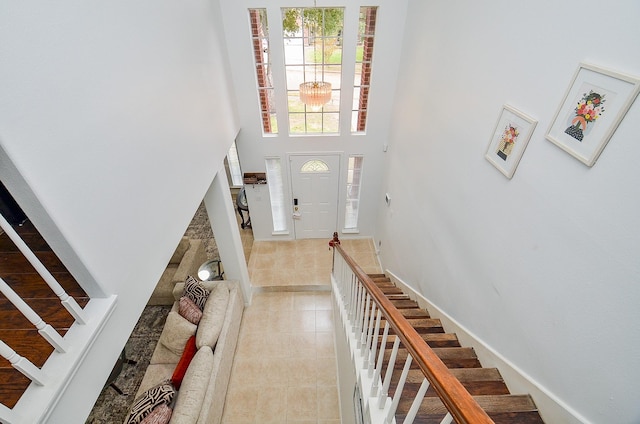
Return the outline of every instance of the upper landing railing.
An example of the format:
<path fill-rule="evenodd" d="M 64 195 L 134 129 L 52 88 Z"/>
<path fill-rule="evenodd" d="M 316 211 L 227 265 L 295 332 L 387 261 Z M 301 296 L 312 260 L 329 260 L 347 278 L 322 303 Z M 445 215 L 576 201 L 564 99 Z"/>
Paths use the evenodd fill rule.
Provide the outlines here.
<path fill-rule="evenodd" d="M 430 385 L 431 385 L 448 411 L 441 423 L 476 424 L 494 423 L 463 386 L 450 372 L 446 366 L 374 282 L 342 248 L 336 234 L 330 244 L 334 249 L 333 279 L 334 299 L 340 311 L 344 328 L 349 338 L 360 386 L 362 407 L 367 422 L 376 423 L 395 423 L 395 415 L 412 361 L 418 365 L 424 376 L 422 383 L 403 422 L 405 424 L 411 424 Z M 393 397 L 387 396 L 401 342 L 408 352 L 405 364 Z M 391 328 L 397 336 L 382 381 L 384 351 Z M 380 328 L 383 317 L 385 319 L 384 328 Z"/>
<path fill-rule="evenodd" d="M 12 287 L 10 283 L 0 277 L 0 292 L 31 324 L 41 337 L 53 347 L 53 352 L 41 368 L 37 366 L 27 358 L 16 351 L 25 350 L 25 345 L 10 346 L 11 342 L 0 339 L 0 355 L 8 361 L 12 367 L 28 378 L 29 385 L 13 407 L 9 407 L 0 398 L 0 423 L 13 424 L 44 422 L 64 390 L 70 378 L 74 375 L 86 352 L 112 312 L 116 301 L 116 296 L 98 299 L 90 299 L 83 310 L 73 297 L 69 295 L 47 268 L 22 239 L 9 222 L 0 213 L 0 226 L 16 247 L 38 273 L 73 319 L 73 323 L 63 337 L 51 324 L 47 323 L 33 305 L 29 305 L 31 299 L 23 299 Z"/>

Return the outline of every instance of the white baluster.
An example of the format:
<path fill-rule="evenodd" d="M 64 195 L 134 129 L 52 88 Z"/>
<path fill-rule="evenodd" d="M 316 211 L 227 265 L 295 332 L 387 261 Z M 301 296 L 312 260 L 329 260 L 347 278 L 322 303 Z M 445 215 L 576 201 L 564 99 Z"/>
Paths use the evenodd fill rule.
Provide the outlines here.
<path fill-rule="evenodd" d="M 53 327 L 43 321 L 39 315 L 21 299 L 1 277 L 0 279 L 0 291 L 38 330 L 39 333 L 59 352 L 66 352 L 67 348 L 66 344 L 62 338 Z"/>
<path fill-rule="evenodd" d="M 367 335 L 365 343 L 365 348 L 362 353 L 365 355 L 363 363 L 363 367 L 368 369 L 369 365 L 370 355 L 372 347 L 373 333 L 372 335 L 373 329 L 374 317 L 377 310 L 377 306 L 375 302 L 372 302 L 371 307 L 370 317 L 367 331 Z"/>
<path fill-rule="evenodd" d="M 47 379 L 44 373 L 26 358 L 18 354 L 5 343 L 0 340 L 0 355 L 9 361 L 13 367 L 32 381 L 41 386 L 43 386 Z"/>
<path fill-rule="evenodd" d="M 382 390 L 379 397 L 379 408 L 383 410 L 388 394 L 388 389 L 390 385 L 392 373 L 394 368 L 400 342 L 400 338 L 396 336 L 393 347 L 389 362 L 387 365 L 387 369 L 384 380 Z M 383 352 L 382 348 L 380 352 Z"/>
<path fill-rule="evenodd" d="M 370 354 L 368 369 L 368 375 L 369 377 L 373 376 L 375 363 L 376 353 L 377 348 L 378 344 L 378 335 L 379 335 L 382 311 L 378 309 L 375 326 L 372 339 L 372 346 Z M 386 339 L 387 331 L 383 337 L 386 344 Z M 383 350 L 385 346 L 381 345 L 381 350 Z M 388 326 L 386 328 L 388 331 Z"/>
<path fill-rule="evenodd" d="M 369 310 L 371 306 L 371 297 L 369 293 L 365 289 L 365 296 L 366 300 L 363 311 L 364 316 L 362 322 L 357 323 L 360 326 L 359 331 L 358 343 L 358 347 L 361 348 L 361 356 L 365 357 L 364 356 L 366 349 L 364 345 L 366 340 L 366 325 L 368 321 L 369 314 Z"/>
<path fill-rule="evenodd" d="M 398 383 L 396 387 L 392 403 L 387 415 L 386 424 L 390 424 L 394 418 L 402 393 L 406 380 L 412 361 L 412 356 L 408 354 L 400 377 L 400 378 Z"/>
<path fill-rule="evenodd" d="M 412 424 L 415 418 L 420 407 L 422 401 L 430 385 L 429 381 L 425 378 L 424 378 L 421 385 L 407 414 L 402 424 Z"/>
<path fill-rule="evenodd" d="M 450 424 L 453 422 L 453 418 L 451 414 L 452 413 L 447 413 L 447 414 L 443 419 L 440 424 Z"/>
<path fill-rule="evenodd" d="M 387 320 L 383 331 L 383 336 L 380 344 L 380 348 L 376 366 L 374 371 L 372 391 L 370 396 L 373 397 L 377 396 L 378 386 L 378 382 L 381 377 L 381 371 L 383 366 L 384 354 L 387 341 L 388 337 L 389 328 L 389 323 Z"/>
<path fill-rule="evenodd" d="M 22 253 L 49 286 L 67 310 L 74 318 L 77 321 L 82 324 L 86 324 L 86 322 L 83 311 L 74 299 L 68 295 L 62 287 L 30 249 L 4 217 L 0 213 L 0 226 Z"/>

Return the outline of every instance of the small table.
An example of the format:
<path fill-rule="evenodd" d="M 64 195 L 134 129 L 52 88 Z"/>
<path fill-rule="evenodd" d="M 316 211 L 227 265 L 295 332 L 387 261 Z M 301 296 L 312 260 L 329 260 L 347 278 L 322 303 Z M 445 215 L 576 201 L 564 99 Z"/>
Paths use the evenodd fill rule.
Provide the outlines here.
<path fill-rule="evenodd" d="M 198 272 L 198 276 L 201 281 L 207 281 L 222 280 L 224 276 L 224 273 L 220 259 L 214 259 L 207 261 L 200 266 Z"/>

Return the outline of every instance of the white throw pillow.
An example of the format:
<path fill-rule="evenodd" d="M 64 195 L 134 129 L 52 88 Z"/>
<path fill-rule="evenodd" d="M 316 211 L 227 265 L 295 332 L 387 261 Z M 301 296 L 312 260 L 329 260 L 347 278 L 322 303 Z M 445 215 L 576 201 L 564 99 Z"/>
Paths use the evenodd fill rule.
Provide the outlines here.
<path fill-rule="evenodd" d="M 165 325 L 159 340 L 166 348 L 178 355 L 181 356 L 187 341 L 190 337 L 196 333 L 197 326 L 188 321 L 177 312 L 171 310 L 167 317 Z"/>
<path fill-rule="evenodd" d="M 200 348 L 207 345 L 213 349 L 221 332 L 230 296 L 227 286 L 218 283 L 209 295 L 203 310 L 203 315 L 199 323 L 196 335 L 196 346 Z"/>
<path fill-rule="evenodd" d="M 198 351 L 192 360 L 187 370 L 181 385 L 171 419 L 171 424 L 193 424 L 197 422 L 204 402 L 204 398 L 208 387 L 213 369 L 213 352 L 207 345 Z M 204 406 L 209 408 L 209 405 Z"/>

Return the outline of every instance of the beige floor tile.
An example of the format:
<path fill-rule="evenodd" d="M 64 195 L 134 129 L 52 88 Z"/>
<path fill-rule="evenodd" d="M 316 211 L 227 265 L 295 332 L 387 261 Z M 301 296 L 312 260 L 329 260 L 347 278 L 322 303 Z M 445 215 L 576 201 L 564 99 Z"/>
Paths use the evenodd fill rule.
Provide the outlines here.
<path fill-rule="evenodd" d="M 307 358 L 288 358 L 287 362 L 288 366 L 288 387 L 311 386 L 315 387 L 317 383 L 317 369 L 315 361 Z"/>
<path fill-rule="evenodd" d="M 316 357 L 316 336 L 315 332 L 303 332 L 299 333 L 291 334 L 290 343 L 290 357 L 298 358 L 315 359 Z"/>
<path fill-rule="evenodd" d="M 335 357 L 334 343 L 333 332 L 326 332 L 322 333 L 318 332 L 316 335 L 316 355 L 318 358 L 325 357 Z"/>
<path fill-rule="evenodd" d="M 250 278 L 254 287 L 268 287 L 267 291 L 254 293 L 251 306 L 245 309 L 223 419 L 223 424 L 272 423 L 295 424 L 309 423 L 335 424 L 340 423 L 333 327 L 333 303 L 331 292 L 300 291 L 304 286 L 323 285 L 330 287 L 330 275 L 333 255 L 328 246 L 329 239 L 310 239 L 306 240 L 268 242 L 252 241 L 248 258 Z M 365 240 L 344 240 L 350 254 L 358 255 L 366 272 L 379 272 L 371 239 Z M 289 291 L 278 290 L 277 286 L 290 287 Z"/>
<path fill-rule="evenodd" d="M 324 357 L 315 359 L 316 370 L 317 386 L 337 386 L 337 374 L 336 357 Z"/>
<path fill-rule="evenodd" d="M 333 332 L 333 315 L 332 311 L 328 310 L 315 310 L 315 330 L 321 332 Z"/>
<path fill-rule="evenodd" d="M 229 420 L 255 420 L 256 416 L 257 400 L 259 394 L 262 389 L 263 388 L 250 386 L 239 386 L 235 385 L 229 388 L 227 395 L 223 415 Z"/>
<path fill-rule="evenodd" d="M 340 419 L 340 409 L 339 404 L 338 391 L 336 386 L 320 386 L 317 388 L 318 418 L 321 419 Z"/>
<path fill-rule="evenodd" d="M 284 386 L 288 386 L 288 379 L 289 365 L 288 367 L 289 358 L 263 358 L 262 363 L 262 374 L 263 381 L 268 382 L 267 384 L 262 387 L 262 390 L 268 390 L 269 387 Z"/>
<path fill-rule="evenodd" d="M 317 400 L 317 391 L 316 387 L 287 387 L 287 421 L 296 420 L 317 420 L 318 409 Z"/>
<path fill-rule="evenodd" d="M 286 422 L 287 412 L 287 399 L 285 391 L 287 389 L 280 389 L 262 390 L 259 395 L 257 400 L 256 423 L 271 424 L 280 424 Z"/>

